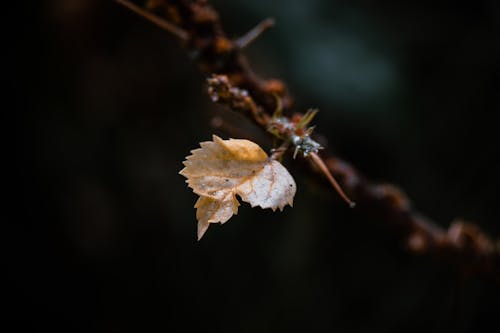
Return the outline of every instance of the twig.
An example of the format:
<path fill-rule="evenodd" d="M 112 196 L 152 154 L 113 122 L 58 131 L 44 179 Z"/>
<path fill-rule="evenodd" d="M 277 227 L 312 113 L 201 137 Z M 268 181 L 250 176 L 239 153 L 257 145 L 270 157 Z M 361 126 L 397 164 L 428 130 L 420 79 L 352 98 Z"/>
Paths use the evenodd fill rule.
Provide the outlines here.
<path fill-rule="evenodd" d="M 170 23 L 155 15 L 127 0 L 114 0 L 119 4 L 134 12 L 139 15 L 166 31 L 170 33 L 178 38 L 183 41 L 187 41 L 189 37 L 188 33 L 175 25 Z"/>
<path fill-rule="evenodd" d="M 329 172 L 338 179 L 343 188 L 356 199 L 358 207 L 380 217 L 385 226 L 401 239 L 410 253 L 433 255 L 454 264 L 465 272 L 493 277 L 500 281 L 500 241 L 494 242 L 475 225 L 460 221 L 454 222 L 447 231 L 412 208 L 404 192 L 394 185 L 386 184 L 375 184 L 367 180 L 348 163 L 323 151 L 322 158 Z M 259 125 L 266 128 L 276 107 L 276 95 L 283 103 L 283 108 L 289 111 L 293 100 L 280 80 L 262 80 L 252 71 L 241 51 L 241 45 L 246 45 L 263 31 L 262 27 L 256 29 L 255 33 L 251 31 L 242 41 L 232 41 L 227 38 L 222 28 L 217 12 L 209 5 L 207 0 L 150 0 L 150 8 L 157 6 L 163 7 L 167 20 L 174 22 L 184 31 L 189 31 L 189 48 L 197 54 L 196 60 L 202 71 L 208 74 L 215 73 L 227 75 L 232 85 L 246 91 L 251 101 L 238 94 L 227 94 L 224 103 L 235 109 L 241 109 Z M 185 40 L 184 34 L 176 34 L 181 40 Z M 125 0 L 115 0 L 123 4 Z M 150 17 L 144 16 L 156 24 Z"/>

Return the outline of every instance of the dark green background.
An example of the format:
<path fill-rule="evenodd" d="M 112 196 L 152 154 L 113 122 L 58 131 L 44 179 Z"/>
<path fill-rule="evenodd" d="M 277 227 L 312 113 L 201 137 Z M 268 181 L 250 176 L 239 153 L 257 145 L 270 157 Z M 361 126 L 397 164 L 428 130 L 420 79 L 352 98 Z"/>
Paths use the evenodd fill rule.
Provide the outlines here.
<path fill-rule="evenodd" d="M 196 242 L 195 196 L 177 173 L 190 150 L 216 133 L 224 137 L 246 137 L 271 148 L 265 133 L 208 101 L 202 75 L 173 37 L 110 1 L 51 0 L 18 9 L 23 17 L 10 27 L 16 37 L 5 52 L 15 54 L 13 89 L 19 127 L 13 136 L 16 174 L 12 177 L 21 193 L 13 196 L 16 215 L 8 221 L 5 253 L 9 311 L 2 314 L 16 331 L 117 332 L 215 331 L 220 332 L 449 332 L 483 332 L 500 318 L 499 286 L 488 279 L 462 276 L 445 262 L 431 258 L 410 256 L 375 216 L 348 209 L 335 193 L 309 178 L 290 161 L 286 162 L 298 185 L 294 208 L 274 213 L 242 205 L 239 214 L 222 227 L 212 226 L 201 242 Z M 497 0 L 472 1 L 462 6 L 453 1 L 262 1 L 214 1 L 231 36 L 238 37 L 266 16 L 273 16 L 278 24 L 246 51 L 256 71 L 266 77 L 284 78 L 296 100 L 297 111 L 316 106 L 321 110 L 314 122 L 330 149 L 351 162 L 372 179 L 400 183 L 420 210 L 446 227 L 456 217 L 474 221 L 492 236 L 499 237 L 498 211 L 499 161 L 498 132 L 500 53 L 500 7 Z M 223 117 L 226 131 L 213 129 L 210 124 L 214 116 Z"/>

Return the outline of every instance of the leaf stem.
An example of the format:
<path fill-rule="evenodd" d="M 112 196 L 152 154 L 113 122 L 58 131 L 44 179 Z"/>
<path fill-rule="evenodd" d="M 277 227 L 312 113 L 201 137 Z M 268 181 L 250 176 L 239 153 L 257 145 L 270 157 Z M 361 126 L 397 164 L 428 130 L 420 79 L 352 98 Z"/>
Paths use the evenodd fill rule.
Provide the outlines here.
<path fill-rule="evenodd" d="M 271 154 L 270 159 L 281 161 L 282 158 L 284 154 L 288 149 L 290 144 L 288 141 L 284 141 L 279 148 L 273 149 Z"/>

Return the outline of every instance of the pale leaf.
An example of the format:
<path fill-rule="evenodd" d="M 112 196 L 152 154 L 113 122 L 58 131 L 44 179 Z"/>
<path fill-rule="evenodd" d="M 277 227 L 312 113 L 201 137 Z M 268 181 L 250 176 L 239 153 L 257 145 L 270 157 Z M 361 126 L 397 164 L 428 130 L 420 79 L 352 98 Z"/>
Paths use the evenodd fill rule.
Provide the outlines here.
<path fill-rule="evenodd" d="M 248 140 L 234 139 L 224 140 L 214 135 L 212 141 L 200 143 L 201 148 L 193 150 L 184 162 L 185 168 L 179 173 L 186 177 L 188 185 L 200 197 L 195 205 L 197 209 L 198 229 L 198 238 L 202 237 L 210 223 L 225 223 L 232 215 L 237 214 L 239 204 L 236 195 L 253 207 L 258 206 L 274 210 L 278 208 L 282 210 L 287 204 L 292 205 L 296 189 L 295 182 L 289 173 L 278 161 L 269 159 L 266 153 L 256 144 Z"/>

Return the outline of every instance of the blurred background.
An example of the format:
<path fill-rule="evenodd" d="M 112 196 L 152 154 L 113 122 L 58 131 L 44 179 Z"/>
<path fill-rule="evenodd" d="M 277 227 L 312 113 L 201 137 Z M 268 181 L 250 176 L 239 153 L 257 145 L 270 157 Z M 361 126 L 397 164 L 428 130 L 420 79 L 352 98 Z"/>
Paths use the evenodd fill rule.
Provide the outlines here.
<path fill-rule="evenodd" d="M 482 332 L 500 319 L 499 285 L 485 278 L 463 276 L 447 263 L 426 256 L 416 257 L 405 252 L 401 242 L 384 229 L 375 216 L 348 209 L 334 192 L 321 186 L 287 161 L 298 187 L 294 208 L 275 213 L 241 205 L 239 213 L 223 226 L 212 225 L 201 242 L 196 242 L 195 196 L 178 173 L 186 155 L 213 134 L 252 139 L 271 149 L 266 133 L 209 101 L 201 73 L 172 36 L 109 0 L 50 0 L 18 5 L 25 23 L 14 25 L 16 55 L 14 88 L 19 127 L 14 136 L 17 195 L 12 195 L 16 216 L 7 222 L 5 268 L 8 311 L 2 315 L 13 331 L 118 332 L 214 331 L 221 332 L 282 332 L 319 331 L 358 332 Z M 500 237 L 498 202 L 500 187 L 498 133 L 500 53 L 500 2 L 492 0 L 468 2 L 463 6 L 451 1 L 337 0 L 219 1 L 213 1 L 230 36 L 238 37 L 266 17 L 275 17 L 277 25 L 246 50 L 254 69 L 264 77 L 283 78 L 296 100 L 297 112 L 313 106 L 321 110 L 314 122 L 331 150 L 350 161 L 370 179 L 401 184 L 421 211 L 446 227 L 455 217 L 474 221 L 492 237 Z M 224 125 L 213 129 L 214 118 Z"/>

